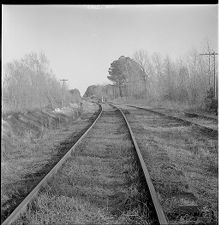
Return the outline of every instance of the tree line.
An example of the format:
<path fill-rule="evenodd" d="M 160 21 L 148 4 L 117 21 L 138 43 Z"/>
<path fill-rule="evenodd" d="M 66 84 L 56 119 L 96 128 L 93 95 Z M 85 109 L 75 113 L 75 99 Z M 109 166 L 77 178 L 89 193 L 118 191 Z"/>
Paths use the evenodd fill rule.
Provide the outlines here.
<path fill-rule="evenodd" d="M 19 60 L 15 60 L 4 65 L 4 69 L 3 90 L 2 92 L 3 96 L 3 111 L 22 111 L 34 109 L 39 108 L 41 109 L 48 106 L 52 108 L 59 107 L 63 104 L 65 105 L 71 101 L 72 97 L 71 93 L 68 91 L 67 86 L 61 84 L 55 77 L 52 71 L 49 67 L 49 62 L 44 53 L 36 54 L 38 53 L 29 53 Z"/>
<path fill-rule="evenodd" d="M 199 53 L 195 50 L 191 51 L 184 59 L 172 60 L 169 56 L 163 57 L 159 54 L 155 53 L 150 55 L 144 50 L 139 50 L 134 53 L 132 58 L 122 56 L 118 59 L 112 62 L 109 69 L 107 78 L 119 89 L 120 97 L 125 97 L 144 98 L 148 100 L 166 100 L 191 104 L 204 105 L 210 91 L 212 91 L 213 79 L 209 72 L 209 64 L 205 57 L 200 57 Z"/>

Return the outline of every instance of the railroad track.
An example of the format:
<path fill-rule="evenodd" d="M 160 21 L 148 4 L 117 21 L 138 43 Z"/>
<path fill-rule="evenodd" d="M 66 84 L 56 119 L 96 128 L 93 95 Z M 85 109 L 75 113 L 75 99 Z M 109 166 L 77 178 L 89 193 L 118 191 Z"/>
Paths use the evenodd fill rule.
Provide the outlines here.
<path fill-rule="evenodd" d="M 177 121 L 183 122 L 186 125 L 193 125 L 198 128 L 205 133 L 211 136 L 217 137 L 218 135 L 218 131 L 215 127 L 211 127 L 195 122 L 188 119 L 176 116 L 171 115 L 165 112 L 161 112 L 153 109 L 149 109 L 149 108 L 132 105 L 127 104 L 129 105 L 126 106 L 132 107 L 134 108 L 143 110 L 154 113 L 158 115 L 165 116 L 166 118 L 173 119 Z M 198 117 L 203 118 L 207 120 L 210 120 L 217 123 L 217 119 L 215 119 L 215 118 L 202 115 L 194 113 L 189 113 L 187 112 L 184 114 L 190 117 Z"/>
<path fill-rule="evenodd" d="M 17 159 L 6 168 L 5 168 L 3 164 L 2 171 L 2 181 L 1 190 L 2 194 L 1 205 L 1 223 L 3 222 L 30 192 L 42 179 L 57 163 L 65 154 L 77 141 L 89 127 L 93 122 L 96 118 L 99 113 L 100 107 L 96 103 L 97 109 L 94 111 L 89 111 L 86 109 L 80 117 L 75 121 L 69 120 L 69 124 L 65 127 L 59 131 L 52 134 L 45 146 L 42 146 L 42 140 L 44 141 L 45 136 L 39 140 L 39 144 L 42 148 L 34 152 L 34 155 L 31 154 L 30 157 L 22 153 L 17 153 Z M 57 138 L 52 144 L 52 135 L 54 139 L 56 136 Z M 53 128 L 57 128 L 55 123 L 53 123 Z M 20 161 L 24 161 L 20 167 L 19 163 Z M 14 150 L 15 155 L 17 151 L 19 147 Z M 13 173 L 12 169 L 13 167 L 16 171 Z M 28 152 L 32 153 L 32 148 Z M 35 138 L 34 143 L 37 144 L 36 140 Z M 28 120 L 32 121 L 32 117 Z M 27 163 L 31 160 L 31 164 Z M 18 165 L 18 171 L 16 169 Z M 51 131 L 50 133 L 55 131 Z M 48 137 L 47 133 L 46 137 Z"/>
<path fill-rule="evenodd" d="M 110 105 L 104 104 L 97 118 L 89 128 L 53 168 L 29 194 L 2 224 L 23 224 L 22 220 L 28 207 L 38 209 L 40 205 L 33 207 L 34 201 L 39 198 L 47 190 L 51 196 L 51 189 L 60 196 L 66 196 L 66 200 L 68 196 L 80 202 L 85 201 L 86 206 L 83 205 L 82 210 L 88 206 L 89 214 L 81 219 L 91 217 L 91 221 L 86 222 L 95 223 L 98 221 L 102 223 L 107 221 L 113 223 L 118 222 L 118 218 L 123 223 L 134 223 L 137 221 L 143 224 L 168 224 L 162 208 L 160 204 L 149 174 L 131 128 L 122 110 Z M 56 219 L 57 224 L 63 221 L 58 221 L 62 216 L 61 213 Z M 76 219 L 76 224 L 80 219 L 81 213 Z M 71 210 L 74 211 L 76 202 Z M 95 208 L 95 213 L 92 210 L 95 204 Z M 65 202 L 63 207 L 67 207 Z M 76 210 L 76 214 L 81 210 Z M 100 209 L 104 208 L 103 213 Z M 100 217 L 97 216 L 102 213 Z"/>
<path fill-rule="evenodd" d="M 92 123 L 75 143 L 72 147 L 56 164 L 43 178 L 36 186 L 13 211 L 4 221 L 1 225 L 5 224 L 5 225 L 13 223 L 18 217 L 26 208 L 29 202 L 30 204 L 31 200 L 35 198 L 41 188 L 46 184 L 50 177 L 54 175 L 63 164 L 70 156 L 71 153 L 86 135 L 89 131 L 93 127 L 100 116 L 102 111 L 102 107 L 99 105 L 100 108 L 99 113 L 98 113 L 96 118 L 93 123 Z"/>
<path fill-rule="evenodd" d="M 199 130 L 194 128 L 191 124 L 186 121 L 151 110 L 145 110 L 138 107 L 120 105 L 119 107 L 123 110 L 131 126 L 142 154 L 143 158 L 147 165 L 154 186 L 157 193 L 160 197 L 160 202 L 169 223 L 180 224 L 180 217 L 185 223 L 208 224 L 217 224 L 217 196 L 217 152 L 217 137 L 214 135 L 207 135 Z M 205 212 L 207 208 L 208 213 Z"/>
<path fill-rule="evenodd" d="M 209 116 L 197 113 L 191 112 L 184 112 L 185 116 L 187 116 L 192 118 L 196 117 L 194 118 L 198 117 L 203 118 L 207 120 L 211 120 L 217 122 L 218 122 L 218 119 L 212 116 Z"/>

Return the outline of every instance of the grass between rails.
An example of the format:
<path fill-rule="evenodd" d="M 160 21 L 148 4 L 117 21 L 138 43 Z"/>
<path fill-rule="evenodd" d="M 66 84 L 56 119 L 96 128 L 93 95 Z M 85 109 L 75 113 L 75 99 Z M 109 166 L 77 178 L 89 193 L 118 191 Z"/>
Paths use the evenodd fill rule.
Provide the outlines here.
<path fill-rule="evenodd" d="M 112 113 L 107 112 L 94 127 L 96 128 L 89 133 L 85 141 L 78 146 L 71 159 L 69 159 L 48 184 L 46 188 L 41 192 L 36 200 L 29 207 L 25 213 L 15 224 L 152 224 L 157 222 L 151 213 L 150 206 L 150 200 L 147 195 L 147 191 L 141 178 L 142 173 L 137 164 L 132 143 L 129 139 L 129 135 L 127 130 L 120 118 L 112 118 Z"/>
<path fill-rule="evenodd" d="M 45 129 L 43 135 L 34 142 L 32 140 L 29 136 L 25 136 L 19 137 L 15 135 L 11 136 L 9 144 L 12 146 L 7 146 L 7 150 L 4 154 L 4 160 L 1 166 L 1 221 L 3 221 L 26 195 L 58 161 L 65 152 L 71 148 L 71 147 L 90 124 L 96 116 L 94 114 L 94 109 L 92 114 L 91 112 L 82 114 L 81 119 L 74 121 L 70 118 L 68 119 L 68 123 L 65 123 L 55 129 Z"/>
<path fill-rule="evenodd" d="M 217 215 L 218 211 L 217 207 L 218 179 L 218 165 L 217 160 L 218 156 L 217 149 L 217 139 L 207 137 L 190 127 L 181 126 L 181 124 L 147 112 L 141 112 L 133 109 L 128 111 L 133 113 L 127 115 L 137 139 L 140 148 L 147 165 L 156 190 L 159 194 L 160 201 L 165 212 L 168 217 L 169 221 L 178 224 L 185 224 L 189 223 L 204 224 L 210 223 L 217 224 Z M 180 206 L 185 206 L 184 209 Z"/>

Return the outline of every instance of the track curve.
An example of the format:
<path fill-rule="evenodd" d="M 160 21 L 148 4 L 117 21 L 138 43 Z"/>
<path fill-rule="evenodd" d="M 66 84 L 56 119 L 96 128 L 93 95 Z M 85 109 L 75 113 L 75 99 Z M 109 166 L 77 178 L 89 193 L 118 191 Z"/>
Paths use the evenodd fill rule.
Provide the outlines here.
<path fill-rule="evenodd" d="M 125 115 L 122 110 L 113 105 L 115 107 L 120 111 L 128 127 L 134 145 L 142 168 L 144 173 L 145 178 L 147 182 L 148 187 L 150 192 L 151 197 L 153 201 L 153 204 L 155 208 L 159 222 L 162 225 L 167 225 L 168 223 L 162 208 L 157 196 L 155 189 L 152 182 L 146 165 L 143 158 L 140 150 L 137 143 L 133 132 L 132 131 L 131 127 Z"/>
<path fill-rule="evenodd" d="M 74 151 L 77 147 L 86 143 L 80 152 L 74 155 L 76 161 L 78 156 L 81 161 L 81 157 L 89 161 L 87 162 L 92 164 L 89 166 L 95 167 L 94 171 L 100 169 L 91 161 L 97 157 L 105 163 L 100 165 L 107 167 L 103 170 L 107 170 L 108 165 L 114 165 L 112 168 L 115 174 L 117 167 L 121 169 L 120 167 L 130 167 L 130 165 L 125 163 L 130 162 L 130 156 L 127 158 L 126 154 L 134 154 L 121 151 L 119 152 L 120 147 L 117 149 L 112 147 L 117 142 L 118 138 L 114 139 L 118 134 L 128 138 L 127 133 L 124 129 L 128 130 L 129 138 L 132 143 L 136 152 L 133 160 L 137 160 L 137 164 L 132 162 L 133 165 L 138 167 L 140 169 L 132 169 L 128 172 L 126 170 L 121 172 L 119 176 L 111 174 L 109 180 L 105 186 L 110 186 L 110 191 L 112 186 L 111 182 L 112 178 L 116 180 L 121 179 L 120 183 L 127 179 L 127 173 L 131 176 L 135 176 L 133 180 L 128 178 L 128 183 L 136 179 L 143 179 L 143 184 L 140 180 L 139 192 L 143 191 L 144 195 L 140 194 L 142 200 L 138 202 L 140 203 L 135 202 L 133 207 L 139 208 L 140 204 L 144 209 L 145 205 L 144 201 L 147 199 L 149 205 L 146 208 L 151 211 L 147 213 L 152 215 L 153 221 L 151 224 L 168 224 L 168 223 L 158 199 L 149 174 L 134 136 L 128 121 L 124 113 L 120 109 L 113 105 L 110 106 L 115 109 L 114 111 L 105 111 L 103 117 L 103 107 L 101 104 L 101 111 L 93 123 L 74 145 L 62 158 L 56 165 L 41 181 L 16 209 L 12 213 L 2 224 L 10 224 L 16 220 L 25 210 L 27 206 L 37 195 L 40 190 L 47 184 L 49 179 L 61 170 L 70 159 Z M 131 207 L 130 199 L 134 200 L 133 197 L 124 197 L 124 194 L 117 196 L 120 192 L 112 195 L 112 197 L 109 196 L 109 203 L 107 198 L 107 208 L 117 208 L 118 204 L 117 201 L 122 202 L 120 208 L 122 209 L 112 209 L 113 214 L 116 214 L 123 209 L 127 207 Z M 109 130 L 106 132 L 110 133 L 105 137 L 101 130 L 107 129 L 105 123 L 110 127 L 118 127 L 118 122 L 109 122 L 115 120 L 109 119 L 113 116 L 118 116 L 118 112 L 125 123 L 126 128 L 119 128 L 119 133 L 113 133 Z M 100 152 L 95 149 L 95 144 L 92 151 L 92 143 L 98 144 L 98 142 L 106 145 L 105 149 Z M 86 182 L 90 183 L 93 182 L 92 187 L 96 185 L 98 186 L 99 178 L 97 180 L 97 185 L 96 183 L 95 179 Z M 123 143 L 127 143 L 122 140 L 120 144 L 121 148 L 126 149 L 127 147 L 121 145 Z M 95 201 L 96 201 L 96 196 L 100 193 L 95 193 L 95 189 L 93 193 Z M 107 150 L 112 140 L 111 151 Z M 91 135 L 92 132 L 99 134 L 96 136 Z M 93 173 L 92 171 L 91 177 L 85 179 L 92 179 Z M 119 155 L 118 162 L 114 161 Z M 148 196 L 143 197 L 145 194 L 145 189 Z M 128 147 L 130 152 L 133 147 L 132 147 Z M 102 170 L 97 173 L 105 173 Z M 109 107 L 106 103 L 104 107 Z M 123 186 L 127 186 L 126 181 Z M 114 130 L 118 130 L 118 128 L 113 128 Z M 129 193 L 129 187 L 126 194 Z M 113 135 L 110 139 L 109 135 Z M 96 137 L 96 141 L 92 139 Z M 133 171 L 136 175 L 132 175 Z M 149 224 L 146 220 L 145 224 Z M 71 164 L 66 167 L 69 168 Z M 83 142 L 82 140 L 88 140 Z M 124 153 L 124 156 L 120 155 Z M 81 179 L 84 180 L 83 176 Z M 60 182 L 64 185 L 62 181 Z"/>
<path fill-rule="evenodd" d="M 2 224 L 2 225 L 6 225 L 10 224 L 16 220 L 21 213 L 25 210 L 28 203 L 36 196 L 40 189 L 40 188 L 44 186 L 49 178 L 57 172 L 57 171 L 62 165 L 66 160 L 66 159 L 70 157 L 71 153 L 83 139 L 92 128 L 101 116 L 103 110 L 101 105 L 99 104 L 100 109 L 99 113 L 94 121 L 86 131 L 76 142 L 72 147 L 50 171 L 47 175 L 43 177 L 43 178 L 38 184 L 25 198 L 15 209 L 4 221 Z"/>

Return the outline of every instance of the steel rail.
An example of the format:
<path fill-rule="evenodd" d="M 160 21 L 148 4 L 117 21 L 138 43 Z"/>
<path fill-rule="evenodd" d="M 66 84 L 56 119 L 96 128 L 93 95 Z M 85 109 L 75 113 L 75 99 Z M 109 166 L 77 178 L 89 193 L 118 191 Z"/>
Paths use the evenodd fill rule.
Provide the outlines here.
<path fill-rule="evenodd" d="M 197 113 L 189 112 L 184 111 L 183 113 L 186 115 L 184 116 L 188 115 L 198 117 L 203 118 L 207 120 L 211 120 L 217 122 L 218 122 L 218 119 L 212 116 L 209 116 Z"/>
<path fill-rule="evenodd" d="M 202 118 L 207 120 L 211 120 L 217 122 L 218 120 L 218 118 L 213 117 L 213 116 L 201 114 L 202 113 L 193 112 L 183 111 L 175 110 L 179 112 L 184 113 L 185 116 L 189 115 L 192 116 Z M 147 108 L 140 106 L 135 105 L 131 105 L 127 104 L 127 106 L 136 107 L 143 108 L 147 109 Z M 162 109 L 167 110 L 164 108 L 159 108 Z"/>
<path fill-rule="evenodd" d="M 132 141 L 136 150 L 144 175 L 146 182 L 148 186 L 153 203 L 160 225 L 168 225 L 168 223 L 162 208 L 157 196 L 157 194 L 154 187 L 151 179 L 147 168 L 136 140 L 129 123 L 126 117 L 121 109 L 112 104 L 110 104 L 120 111 L 125 121 L 129 131 L 131 138 Z"/>
<path fill-rule="evenodd" d="M 45 185 L 50 177 L 55 174 L 58 170 L 63 164 L 67 159 L 71 157 L 71 154 L 82 140 L 83 140 L 88 133 L 93 127 L 96 123 L 102 114 L 103 110 L 102 106 L 99 104 L 100 110 L 99 108 L 99 113 L 95 120 L 83 134 L 71 148 L 58 162 L 50 171 L 50 172 L 46 174 L 38 184 L 25 198 L 14 210 L 3 222 L 2 225 L 8 225 L 15 221 L 22 212 L 24 212 L 28 204 L 29 203 L 35 198 L 41 188 Z"/>
<path fill-rule="evenodd" d="M 127 105 L 127 106 L 135 108 L 140 109 L 151 112 L 155 114 L 156 114 L 167 117 L 167 118 L 176 120 L 182 122 L 187 125 L 194 125 L 200 129 L 203 130 L 203 129 L 211 134 L 211 135 L 216 136 L 218 135 L 218 130 L 202 125 L 199 124 L 185 119 L 183 119 L 179 117 L 174 116 L 166 114 L 166 113 L 159 112 L 155 110 L 150 109 L 138 106 L 131 105 Z"/>

